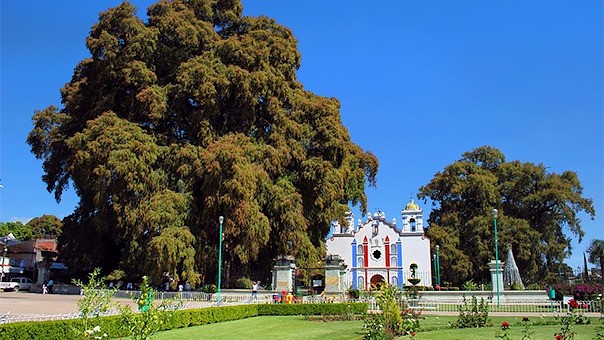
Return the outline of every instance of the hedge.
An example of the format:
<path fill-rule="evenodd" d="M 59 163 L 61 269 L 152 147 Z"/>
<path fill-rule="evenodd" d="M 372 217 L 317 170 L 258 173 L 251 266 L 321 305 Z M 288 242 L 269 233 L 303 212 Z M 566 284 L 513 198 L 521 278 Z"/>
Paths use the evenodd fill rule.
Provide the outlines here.
<path fill-rule="evenodd" d="M 366 303 L 316 303 L 310 304 L 262 304 L 258 305 L 258 315 L 269 315 L 273 316 L 282 315 L 336 315 L 348 313 L 357 314 L 363 314 L 367 313 L 368 307 Z"/>
<path fill-rule="evenodd" d="M 160 329 L 161 331 L 241 319 L 258 316 L 299 315 L 328 315 L 351 314 L 367 314 L 368 305 L 364 303 L 317 303 L 315 304 L 257 304 L 230 306 L 213 307 L 198 309 L 179 310 L 167 313 Z M 4 324 L 0 324 L 0 340 L 27 339 L 53 340 L 66 339 L 78 339 L 77 330 L 81 329 L 81 319 L 31 322 L 20 322 Z M 119 316 L 101 317 L 97 320 L 90 320 L 91 324 L 100 326 L 102 333 L 106 333 L 110 339 L 128 336 L 126 330 L 120 325 Z"/>

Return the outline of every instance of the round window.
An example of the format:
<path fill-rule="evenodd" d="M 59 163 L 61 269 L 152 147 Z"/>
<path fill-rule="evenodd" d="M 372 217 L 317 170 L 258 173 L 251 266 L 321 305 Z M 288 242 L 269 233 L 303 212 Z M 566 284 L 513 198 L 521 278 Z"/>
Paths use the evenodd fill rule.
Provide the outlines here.
<path fill-rule="evenodd" d="M 378 260 L 381 258 L 381 254 L 382 255 L 380 250 L 375 250 L 372 254 L 375 259 Z"/>

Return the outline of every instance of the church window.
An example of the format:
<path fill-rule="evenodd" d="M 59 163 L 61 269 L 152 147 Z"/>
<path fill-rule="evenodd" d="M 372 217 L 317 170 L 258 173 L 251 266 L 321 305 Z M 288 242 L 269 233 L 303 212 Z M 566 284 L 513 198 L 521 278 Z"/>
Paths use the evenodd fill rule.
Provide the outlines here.
<path fill-rule="evenodd" d="M 397 286 L 398 284 L 398 278 L 396 276 L 392 276 L 391 279 L 391 285 L 393 286 Z"/>
<path fill-rule="evenodd" d="M 362 265 L 364 262 L 362 257 L 358 257 L 358 266 L 362 266 Z"/>
<path fill-rule="evenodd" d="M 363 276 L 359 276 L 357 282 L 358 282 L 357 286 L 360 287 L 365 287 L 364 281 L 364 277 Z"/>
<path fill-rule="evenodd" d="M 397 248 L 395 244 L 391 244 L 393 245 L 390 245 L 390 253 L 392 254 L 396 254 L 397 252 Z"/>
<path fill-rule="evenodd" d="M 361 255 L 363 254 L 363 245 L 358 245 L 357 249 L 357 253 Z"/>
<path fill-rule="evenodd" d="M 392 256 L 390 260 L 391 266 L 394 266 L 396 263 L 396 256 Z"/>
<path fill-rule="evenodd" d="M 416 230 L 416 222 L 414 218 L 411 218 L 410 220 L 410 224 L 411 232 L 415 232 Z"/>
<path fill-rule="evenodd" d="M 380 259 L 382 254 L 380 250 L 374 250 L 372 254 L 374 259 L 378 260 Z"/>

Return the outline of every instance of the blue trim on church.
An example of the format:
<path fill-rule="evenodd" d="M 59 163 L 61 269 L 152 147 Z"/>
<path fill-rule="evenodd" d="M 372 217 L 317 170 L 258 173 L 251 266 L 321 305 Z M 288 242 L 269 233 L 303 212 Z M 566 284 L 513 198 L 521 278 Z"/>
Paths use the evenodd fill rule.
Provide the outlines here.
<path fill-rule="evenodd" d="M 351 244 L 352 248 L 352 268 L 353 266 L 352 275 L 353 280 L 352 285 L 353 289 L 358 289 L 357 284 L 357 269 L 356 271 L 357 263 L 357 243 L 355 238 Z"/>
<path fill-rule="evenodd" d="M 398 276 L 398 284 L 399 288 L 403 289 L 404 284 L 403 269 L 402 270 L 403 264 L 403 257 L 402 246 L 402 242 L 401 238 L 399 238 L 396 243 L 397 251 L 397 258 Z"/>

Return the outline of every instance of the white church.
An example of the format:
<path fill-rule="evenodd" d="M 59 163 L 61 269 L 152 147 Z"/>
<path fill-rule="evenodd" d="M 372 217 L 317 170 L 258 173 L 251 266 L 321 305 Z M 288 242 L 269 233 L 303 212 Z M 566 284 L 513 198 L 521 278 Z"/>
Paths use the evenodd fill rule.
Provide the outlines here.
<path fill-rule="evenodd" d="M 355 230 L 353 213 L 349 212 L 346 217 L 347 225 L 342 226 L 335 222 L 332 236 L 326 239 L 327 255 L 339 255 L 346 265 L 347 277 L 351 287 L 357 289 L 368 289 L 373 285 L 383 282 L 402 288 L 406 285 L 411 285 L 408 279 L 412 277 L 412 264 L 416 265 L 415 277 L 421 280 L 417 286 L 432 286 L 432 271 L 430 251 L 430 240 L 425 236 L 423 211 L 412 199 L 402 211 L 402 219 L 399 226 L 395 217 L 389 222 L 382 211 L 369 216 L 364 222 L 359 219 Z"/>

